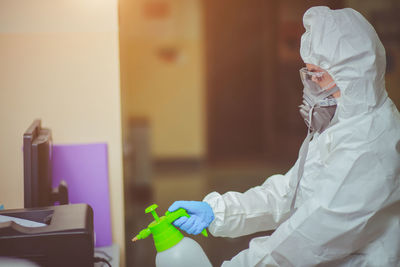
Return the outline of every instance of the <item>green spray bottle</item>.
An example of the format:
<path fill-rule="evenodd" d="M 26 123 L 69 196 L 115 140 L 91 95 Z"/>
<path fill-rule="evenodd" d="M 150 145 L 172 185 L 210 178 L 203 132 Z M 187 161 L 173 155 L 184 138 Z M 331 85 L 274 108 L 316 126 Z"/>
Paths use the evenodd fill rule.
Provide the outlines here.
<path fill-rule="evenodd" d="M 145 213 L 151 213 L 155 220 L 149 224 L 147 228 L 140 231 L 132 240 L 134 242 L 138 240 L 146 238 L 151 234 L 153 235 L 154 244 L 157 251 L 156 260 L 156 267 L 210 267 L 212 266 L 209 260 L 200 245 L 194 240 L 184 236 L 178 229 L 171 223 L 182 216 L 190 217 L 186 211 L 182 208 L 172 212 L 166 211 L 165 216 L 159 217 L 155 211 L 158 206 L 154 204 L 145 209 Z M 200 233 L 206 237 L 208 236 L 206 229 L 205 229 Z"/>

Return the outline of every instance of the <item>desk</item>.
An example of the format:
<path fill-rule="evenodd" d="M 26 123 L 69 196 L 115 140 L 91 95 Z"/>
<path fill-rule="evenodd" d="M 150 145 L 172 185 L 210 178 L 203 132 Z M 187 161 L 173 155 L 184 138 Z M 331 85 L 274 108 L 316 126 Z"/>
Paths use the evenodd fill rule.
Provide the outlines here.
<path fill-rule="evenodd" d="M 95 257 L 100 257 L 105 259 L 109 261 L 112 267 L 119 267 L 119 248 L 117 244 L 113 244 L 113 245 L 105 247 L 101 247 L 95 248 Z M 11 266 L 20 267 L 38 267 L 40 266 L 36 264 L 27 260 L 22 259 L 12 258 L 0 257 L 0 267 L 7 267 Z M 102 262 L 94 263 L 94 267 L 103 267 L 107 266 L 107 264 Z"/>
<path fill-rule="evenodd" d="M 119 246 L 116 244 L 112 244 L 111 246 L 103 247 L 96 247 L 95 250 L 95 257 L 100 257 L 105 259 L 109 261 L 112 267 L 119 267 Z M 94 267 L 104 267 L 109 266 L 105 263 L 101 262 L 94 263 Z"/>

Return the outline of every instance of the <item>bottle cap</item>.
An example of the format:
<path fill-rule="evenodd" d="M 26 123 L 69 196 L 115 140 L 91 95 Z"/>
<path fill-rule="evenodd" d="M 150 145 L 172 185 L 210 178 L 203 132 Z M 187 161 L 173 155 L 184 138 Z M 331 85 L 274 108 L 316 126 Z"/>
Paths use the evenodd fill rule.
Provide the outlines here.
<path fill-rule="evenodd" d="M 161 252 L 166 250 L 172 247 L 178 243 L 183 239 L 184 235 L 177 229 L 173 226 L 172 222 L 179 218 L 183 216 L 190 217 L 186 211 L 182 208 L 172 212 L 166 211 L 165 216 L 159 217 L 155 211 L 158 205 L 154 204 L 146 208 L 145 213 L 151 213 L 155 220 L 149 224 L 147 228 L 139 232 L 139 233 L 132 241 L 143 239 L 147 237 L 152 233 L 154 242 L 157 252 Z M 207 237 L 208 235 L 206 229 L 203 229 L 202 234 Z"/>

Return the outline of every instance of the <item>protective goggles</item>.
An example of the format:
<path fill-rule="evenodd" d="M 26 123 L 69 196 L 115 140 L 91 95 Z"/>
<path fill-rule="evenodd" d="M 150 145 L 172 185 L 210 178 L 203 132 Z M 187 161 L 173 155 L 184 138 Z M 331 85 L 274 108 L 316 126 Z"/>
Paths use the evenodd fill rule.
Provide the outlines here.
<path fill-rule="evenodd" d="M 324 73 L 325 72 L 315 72 L 307 71 L 309 70 L 305 67 L 304 67 L 300 69 L 300 76 L 302 80 L 313 80 L 313 78 L 318 80 L 318 81 L 322 80 Z"/>
<path fill-rule="evenodd" d="M 313 72 L 309 71 L 306 67 L 304 67 L 300 69 L 300 75 L 303 85 L 310 90 L 311 90 L 311 92 L 315 94 L 320 93 L 326 89 L 327 88 L 321 88 L 318 83 L 322 82 L 325 72 Z"/>

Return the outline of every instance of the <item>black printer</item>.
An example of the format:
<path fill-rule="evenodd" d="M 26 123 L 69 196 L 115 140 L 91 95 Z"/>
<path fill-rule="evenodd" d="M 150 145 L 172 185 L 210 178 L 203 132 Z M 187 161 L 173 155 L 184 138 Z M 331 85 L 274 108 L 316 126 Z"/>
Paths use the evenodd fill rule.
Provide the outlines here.
<path fill-rule="evenodd" d="M 45 226 L 37 227 L 27 227 L 11 221 L 0 223 L 0 257 L 13 257 L 25 259 L 32 261 L 42 266 L 94 266 L 93 258 L 94 254 L 94 243 L 93 210 L 88 204 L 71 204 L 69 205 L 64 205 L 34 208 L 4 210 L 0 211 L 0 215 L 9 216 L 46 224 Z"/>

